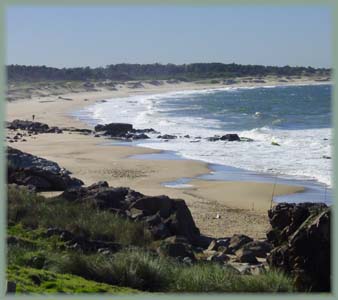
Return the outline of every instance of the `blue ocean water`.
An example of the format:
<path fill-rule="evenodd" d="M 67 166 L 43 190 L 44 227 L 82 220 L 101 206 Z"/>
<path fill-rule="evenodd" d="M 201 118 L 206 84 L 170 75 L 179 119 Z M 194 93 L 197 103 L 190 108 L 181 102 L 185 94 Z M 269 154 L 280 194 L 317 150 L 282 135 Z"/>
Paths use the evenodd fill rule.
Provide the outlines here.
<path fill-rule="evenodd" d="M 182 97 L 178 95 L 175 97 L 169 97 L 166 101 L 162 101 L 159 105 L 159 109 L 163 111 L 169 117 L 180 117 L 184 118 L 188 116 L 197 118 L 212 119 L 220 121 L 214 125 L 209 127 L 216 129 L 221 128 L 228 131 L 248 130 L 257 128 L 268 127 L 272 129 L 282 129 L 289 130 L 298 129 L 331 128 L 331 85 L 309 85 L 307 86 L 290 86 L 254 88 L 226 90 L 222 90 L 204 94 L 202 93 L 193 94 L 188 97 Z"/>
<path fill-rule="evenodd" d="M 184 91 L 150 95 L 139 95 L 121 98 L 115 98 L 103 103 L 98 103 L 76 113 L 78 117 L 92 124 L 115 122 L 125 122 L 132 123 L 135 128 L 153 128 L 163 134 L 170 134 L 177 135 L 177 139 L 166 141 L 157 139 L 156 135 L 152 135 L 150 140 L 133 142 L 140 146 L 172 151 L 185 158 L 201 160 L 212 164 L 216 164 L 269 174 L 304 180 L 313 180 L 331 187 L 332 159 L 331 161 L 332 132 L 331 85 L 325 84 L 318 85 L 276 86 L 237 88 L 228 88 Z M 252 139 L 252 142 L 231 142 L 221 141 L 211 142 L 206 138 L 216 135 L 223 135 L 229 133 L 236 133 L 240 136 Z"/>

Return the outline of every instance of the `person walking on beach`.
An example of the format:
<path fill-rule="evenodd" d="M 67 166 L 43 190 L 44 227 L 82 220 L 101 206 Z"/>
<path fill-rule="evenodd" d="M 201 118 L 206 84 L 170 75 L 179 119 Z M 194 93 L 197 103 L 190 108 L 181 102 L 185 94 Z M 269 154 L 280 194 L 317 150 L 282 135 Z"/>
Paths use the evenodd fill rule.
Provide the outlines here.
<path fill-rule="evenodd" d="M 32 116 L 32 120 L 34 121 L 35 117 L 34 113 Z"/>

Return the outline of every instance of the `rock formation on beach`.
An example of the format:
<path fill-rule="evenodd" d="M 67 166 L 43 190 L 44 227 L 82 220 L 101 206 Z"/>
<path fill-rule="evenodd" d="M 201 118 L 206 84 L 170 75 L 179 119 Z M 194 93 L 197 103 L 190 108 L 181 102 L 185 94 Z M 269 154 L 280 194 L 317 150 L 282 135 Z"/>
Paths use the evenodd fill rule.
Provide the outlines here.
<path fill-rule="evenodd" d="M 330 208 L 324 204 L 312 203 L 288 204 L 282 202 L 268 212 L 270 223 L 272 228 L 267 234 L 268 240 L 274 247 L 268 258 L 269 266 L 281 269 L 294 277 L 295 283 L 299 290 L 318 292 L 330 291 L 331 285 L 331 213 Z"/>
<path fill-rule="evenodd" d="M 7 157 L 8 171 L 7 175 L 8 183 L 13 183 L 26 186 L 30 186 L 38 191 L 49 191 L 53 190 L 60 191 L 64 190 L 69 187 L 74 187 L 83 185 L 82 181 L 76 178 L 70 177 L 70 172 L 61 167 L 56 163 L 21 151 L 8 146 L 7 151 Z"/>

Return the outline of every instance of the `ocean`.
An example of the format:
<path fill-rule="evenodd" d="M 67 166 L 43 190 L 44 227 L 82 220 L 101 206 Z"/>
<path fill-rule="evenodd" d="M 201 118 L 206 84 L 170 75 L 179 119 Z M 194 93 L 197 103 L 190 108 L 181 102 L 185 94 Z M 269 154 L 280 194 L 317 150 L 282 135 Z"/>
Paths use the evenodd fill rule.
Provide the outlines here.
<path fill-rule="evenodd" d="M 209 89 L 173 92 L 151 95 L 137 95 L 129 97 L 117 98 L 89 106 L 75 113 L 77 117 L 90 124 L 117 122 L 133 123 L 134 128 L 152 128 L 163 134 L 177 135 L 176 139 L 165 141 L 156 138 L 158 134 L 151 134 L 151 139 L 138 141 L 134 143 L 139 146 L 172 151 L 181 157 L 204 161 L 211 164 L 237 168 L 254 172 L 258 172 L 287 179 L 310 180 L 331 188 L 332 166 L 332 128 L 331 85 L 327 84 L 312 85 L 278 86 Z M 205 138 L 234 132 L 253 141 L 230 142 L 222 141 L 209 141 Z"/>

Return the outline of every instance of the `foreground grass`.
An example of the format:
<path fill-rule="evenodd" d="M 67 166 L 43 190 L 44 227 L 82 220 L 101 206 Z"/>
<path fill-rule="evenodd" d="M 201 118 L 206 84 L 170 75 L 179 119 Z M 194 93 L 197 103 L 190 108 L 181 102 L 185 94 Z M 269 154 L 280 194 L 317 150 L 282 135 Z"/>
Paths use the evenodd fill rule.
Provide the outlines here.
<path fill-rule="evenodd" d="M 34 293 L 38 294 L 53 293 L 105 293 L 124 294 L 137 293 L 138 291 L 130 288 L 113 286 L 106 284 L 88 280 L 78 276 L 67 274 L 58 274 L 53 272 L 24 267 L 12 266 L 7 270 L 7 279 L 16 283 L 16 289 L 18 293 Z"/>
<path fill-rule="evenodd" d="M 143 224 L 130 221 L 107 211 L 103 211 L 97 210 L 85 203 L 71 203 L 58 199 L 47 199 L 30 192 L 10 187 L 8 191 L 8 219 L 10 224 L 20 224 L 29 229 L 56 227 L 64 230 L 68 230 L 77 235 L 96 240 L 114 241 L 123 245 L 132 245 L 141 246 L 148 245 L 152 240 L 150 234 Z"/>
<path fill-rule="evenodd" d="M 84 292 L 102 292 L 115 293 L 124 292 L 128 293 L 136 290 L 154 292 L 188 293 L 209 292 L 219 293 L 256 292 L 293 292 L 292 280 L 279 272 L 269 271 L 257 276 L 241 275 L 229 266 L 222 266 L 218 264 L 201 262 L 191 265 L 184 264 L 167 257 L 161 257 L 152 249 L 154 244 L 147 230 L 142 223 L 132 222 L 110 213 L 96 210 L 84 204 L 71 203 L 61 200 L 49 200 L 31 193 L 13 188 L 9 188 L 8 215 L 9 223 L 8 234 L 16 239 L 8 245 L 8 278 L 18 283 L 18 292 L 42 293 L 65 292 L 79 293 Z M 64 242 L 57 236 L 46 237 L 44 233 L 48 227 L 56 227 L 68 230 L 78 235 L 83 235 L 88 238 L 119 242 L 123 245 L 123 249 L 116 253 L 105 254 L 95 253 L 84 253 L 78 250 L 67 249 Z M 116 287 L 121 287 L 121 291 Z"/>

